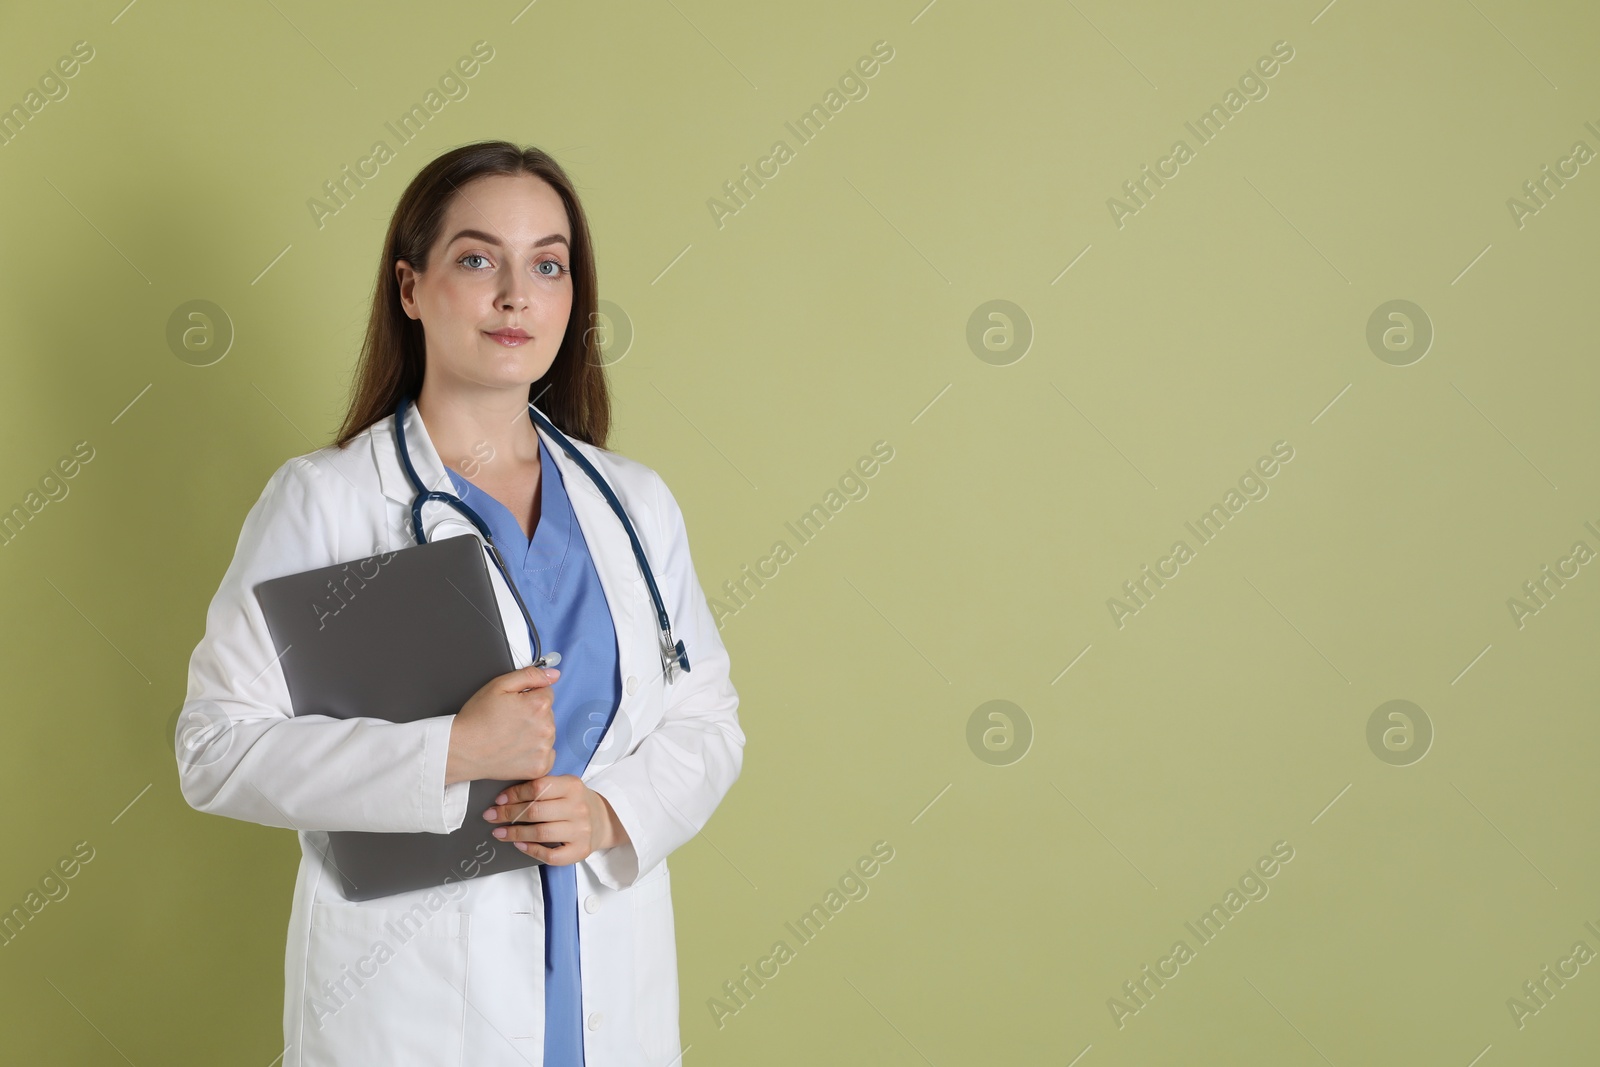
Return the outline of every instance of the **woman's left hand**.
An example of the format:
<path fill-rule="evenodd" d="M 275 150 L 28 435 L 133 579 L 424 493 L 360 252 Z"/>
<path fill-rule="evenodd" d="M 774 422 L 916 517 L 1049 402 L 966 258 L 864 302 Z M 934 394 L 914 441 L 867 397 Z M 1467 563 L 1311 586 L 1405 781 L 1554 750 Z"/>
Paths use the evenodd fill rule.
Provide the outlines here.
<path fill-rule="evenodd" d="M 575 864 L 593 853 L 629 840 L 607 799 L 592 790 L 576 775 L 553 775 L 509 787 L 495 798 L 495 806 L 482 814 L 485 821 L 510 825 L 497 826 L 492 832 L 495 838 L 510 841 L 524 852 L 553 866 Z M 541 842 L 559 842 L 558 848 Z"/>

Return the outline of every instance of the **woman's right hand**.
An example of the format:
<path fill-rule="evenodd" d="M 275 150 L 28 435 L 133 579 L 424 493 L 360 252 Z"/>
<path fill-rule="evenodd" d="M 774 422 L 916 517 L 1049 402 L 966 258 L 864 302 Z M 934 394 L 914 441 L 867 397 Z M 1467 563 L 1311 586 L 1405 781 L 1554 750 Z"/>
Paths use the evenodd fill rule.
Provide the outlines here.
<path fill-rule="evenodd" d="M 528 781 L 548 775 L 555 761 L 555 729 L 551 685 L 559 676 L 559 669 L 529 666 L 491 679 L 467 701 L 452 722 L 445 779 L 446 784 L 479 779 Z"/>

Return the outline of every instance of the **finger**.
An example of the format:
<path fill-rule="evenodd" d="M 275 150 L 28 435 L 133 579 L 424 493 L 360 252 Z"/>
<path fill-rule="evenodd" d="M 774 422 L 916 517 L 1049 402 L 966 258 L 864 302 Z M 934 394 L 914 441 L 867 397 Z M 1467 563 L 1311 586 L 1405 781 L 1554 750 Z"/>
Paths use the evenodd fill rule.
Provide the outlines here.
<path fill-rule="evenodd" d="M 560 675 L 559 669 L 553 667 L 543 668 L 530 665 L 502 676 L 505 683 L 504 691 L 510 693 L 520 692 L 533 688 L 538 688 L 551 685 Z"/>
<path fill-rule="evenodd" d="M 487 821 L 494 823 L 517 823 L 538 821 L 533 817 L 533 804 L 512 804 L 498 805 L 489 808 L 483 812 L 483 818 Z"/>
<path fill-rule="evenodd" d="M 575 777 L 561 774 L 561 776 L 546 776 L 510 786 L 495 797 L 495 804 L 503 804 L 552 799 L 565 794 L 570 784 L 561 780 Z"/>
<path fill-rule="evenodd" d="M 566 797 L 523 803 L 512 803 L 494 806 L 484 812 L 483 817 L 486 821 L 498 823 L 536 823 L 571 817 L 577 808 Z"/>
<path fill-rule="evenodd" d="M 530 855 L 534 856 L 550 866 L 561 866 L 574 864 L 589 854 L 574 844 L 567 844 L 557 848 L 542 848 L 537 845 L 519 845 Z"/>
<path fill-rule="evenodd" d="M 555 846 L 587 839 L 588 830 L 572 820 L 559 820 L 539 823 L 523 823 L 495 827 L 491 832 L 494 837 L 512 843 L 521 842 Z"/>
<path fill-rule="evenodd" d="M 577 842 L 558 843 L 554 841 L 546 843 L 518 841 L 514 843 L 518 849 L 548 865 L 555 866 L 575 864 L 593 851 Z"/>

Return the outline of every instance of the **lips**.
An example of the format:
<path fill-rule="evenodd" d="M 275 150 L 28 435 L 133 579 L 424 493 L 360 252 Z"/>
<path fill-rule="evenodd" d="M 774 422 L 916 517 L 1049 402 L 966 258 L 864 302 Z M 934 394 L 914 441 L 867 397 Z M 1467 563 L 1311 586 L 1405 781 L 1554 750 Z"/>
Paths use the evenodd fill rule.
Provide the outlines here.
<path fill-rule="evenodd" d="M 512 347 L 519 346 L 528 342 L 531 338 L 528 332 L 514 328 L 491 332 L 485 330 L 484 334 L 503 346 Z"/>

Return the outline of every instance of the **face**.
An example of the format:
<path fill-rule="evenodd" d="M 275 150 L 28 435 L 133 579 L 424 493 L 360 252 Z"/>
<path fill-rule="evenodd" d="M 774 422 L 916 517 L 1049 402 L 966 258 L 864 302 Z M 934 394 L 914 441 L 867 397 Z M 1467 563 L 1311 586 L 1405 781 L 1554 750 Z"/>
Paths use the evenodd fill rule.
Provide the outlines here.
<path fill-rule="evenodd" d="M 409 317 L 422 321 L 426 348 L 426 376 L 443 384 L 524 389 L 548 371 L 562 342 L 573 300 L 569 223 L 562 199 L 546 181 L 529 174 L 484 176 L 462 186 L 449 205 L 424 273 L 402 259 L 395 267 L 402 303 Z"/>

